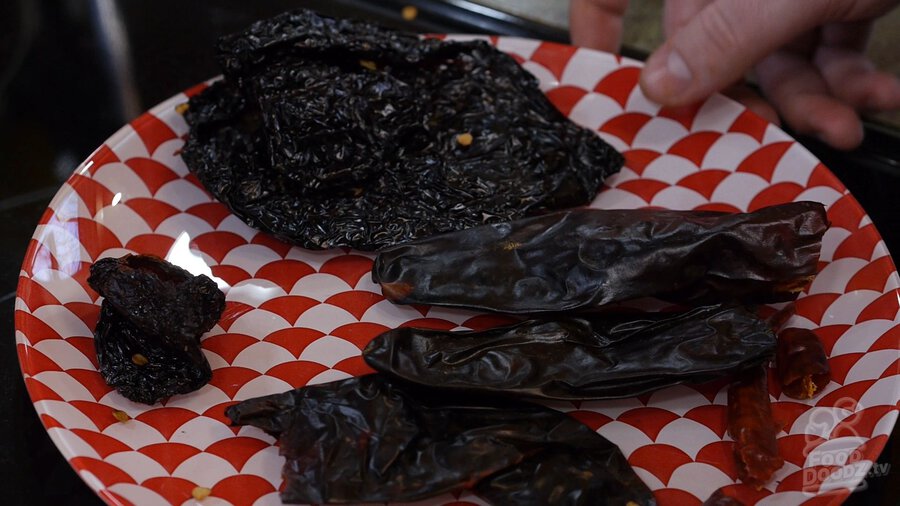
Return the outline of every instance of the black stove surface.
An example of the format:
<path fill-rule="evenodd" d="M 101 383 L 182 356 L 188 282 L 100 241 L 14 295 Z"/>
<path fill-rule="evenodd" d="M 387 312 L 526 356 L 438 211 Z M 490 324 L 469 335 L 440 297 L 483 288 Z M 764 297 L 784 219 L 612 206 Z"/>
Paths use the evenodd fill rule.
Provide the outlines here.
<path fill-rule="evenodd" d="M 179 91 L 218 73 L 211 50 L 217 36 L 241 28 L 252 21 L 303 5 L 326 14 L 367 18 L 400 28 L 422 32 L 491 33 L 515 35 L 566 42 L 566 33 L 481 7 L 464 0 L 413 0 L 401 1 L 326 0 L 300 1 L 271 0 L 259 6 L 240 0 L 189 2 L 170 0 L 118 2 L 114 0 L 7 0 L 0 4 L 0 236 L 6 239 L 0 257 L 0 399 L 0 496 L 5 504 L 35 504 L 98 505 L 102 503 L 68 465 L 43 428 L 26 393 L 18 365 L 13 335 L 13 304 L 20 265 L 29 239 L 50 199 L 80 161 L 123 124 L 147 108 Z M 836 152 L 814 141 L 801 139 L 847 186 L 866 209 L 892 252 L 900 252 L 900 214 L 894 210 L 894 193 L 900 190 L 900 145 L 897 132 L 870 127 L 864 147 L 850 153 Z M 867 490 L 854 493 L 847 504 L 900 504 L 900 482 L 893 472 L 886 476 L 869 479 Z M 900 464 L 895 432 L 879 461 Z M 420 15 L 412 22 L 404 21 L 399 14 L 404 5 L 417 5 Z"/>

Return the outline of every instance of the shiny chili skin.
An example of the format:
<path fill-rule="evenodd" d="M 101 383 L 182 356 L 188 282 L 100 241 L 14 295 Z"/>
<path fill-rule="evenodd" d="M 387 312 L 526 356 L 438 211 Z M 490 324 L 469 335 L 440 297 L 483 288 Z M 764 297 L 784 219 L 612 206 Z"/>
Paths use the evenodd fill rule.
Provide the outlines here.
<path fill-rule="evenodd" d="M 212 371 L 210 366 L 197 343 L 180 348 L 173 348 L 164 344 L 158 337 L 142 331 L 114 309 L 108 302 L 104 300 L 94 334 L 94 345 L 100 372 L 105 382 L 114 388 L 127 399 L 149 405 L 176 394 L 185 394 L 199 389 L 211 379 Z"/>
<path fill-rule="evenodd" d="M 830 381 L 830 369 L 825 351 L 821 342 L 814 332 L 807 329 L 789 328 L 781 331 L 778 335 L 776 368 L 782 391 L 788 396 L 797 399 L 810 399 L 827 386 Z"/>
<path fill-rule="evenodd" d="M 734 441 L 734 455 L 739 477 L 743 482 L 759 488 L 769 481 L 774 473 L 783 466 L 784 461 L 779 453 L 776 437 L 780 429 L 773 418 L 766 379 L 766 367 L 760 366 L 738 376 L 728 389 L 727 414 L 727 429 Z"/>
<path fill-rule="evenodd" d="M 375 374 L 297 389 L 278 394 L 247 400 L 226 409 L 226 415 L 237 425 L 254 425 L 278 437 L 280 453 L 287 459 L 282 472 L 286 482 L 280 496 L 285 503 L 324 503 L 414 501 L 444 493 L 469 489 L 493 504 L 641 505 L 656 505 L 650 489 L 638 478 L 618 448 L 593 430 L 561 412 L 535 404 L 425 390 Z"/>
<path fill-rule="evenodd" d="M 675 314 L 592 315 L 526 321 L 514 325 L 477 332 L 455 332 L 404 327 L 388 331 L 374 338 L 363 351 L 366 362 L 376 370 L 407 381 L 435 388 L 533 398 L 576 400 L 618 398 L 638 395 L 683 382 L 698 383 L 733 374 L 770 360 L 774 354 L 775 336 L 766 323 L 742 307 L 707 306 Z"/>
<path fill-rule="evenodd" d="M 200 337 L 217 323 L 224 309 L 225 297 L 214 281 L 203 275 L 195 276 L 183 269 L 153 255 L 126 255 L 119 258 L 103 258 L 92 264 L 87 282 L 104 298 L 94 334 L 94 344 L 100 372 L 107 384 L 132 401 L 151 404 L 175 394 L 183 394 L 199 389 L 211 379 L 211 368 L 200 348 Z"/>
<path fill-rule="evenodd" d="M 580 310 L 643 297 L 656 297 L 682 304 L 732 302 L 751 303 L 793 300 L 816 274 L 821 241 L 828 224 L 823 204 L 813 202 L 798 202 L 764 208 L 751 213 L 730 214 L 702 211 L 580 209 L 463 230 L 386 248 L 377 255 L 372 275 L 388 299 L 401 304 L 420 303 L 521 314 Z"/>
<path fill-rule="evenodd" d="M 87 283 L 104 298 L 106 302 L 143 332 L 155 336 L 168 346 L 176 348 L 197 344 L 200 336 L 215 325 L 224 309 L 225 298 L 214 281 L 202 274 L 197 276 L 165 260 L 153 255 L 138 255 L 131 254 L 116 258 L 104 258 L 96 261 L 91 267 Z"/>

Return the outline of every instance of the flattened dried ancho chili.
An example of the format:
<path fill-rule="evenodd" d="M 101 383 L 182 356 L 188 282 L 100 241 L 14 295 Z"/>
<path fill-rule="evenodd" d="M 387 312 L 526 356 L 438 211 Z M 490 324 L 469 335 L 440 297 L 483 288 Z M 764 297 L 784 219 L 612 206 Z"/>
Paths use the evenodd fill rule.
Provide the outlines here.
<path fill-rule="evenodd" d="M 324 503 L 410 501 L 467 488 L 495 504 L 647 505 L 655 504 L 651 491 L 639 479 L 617 447 L 591 429 L 562 413 L 534 404 L 437 393 L 390 380 L 380 375 L 369 375 L 244 401 L 225 410 L 234 424 L 258 426 L 279 438 L 280 453 L 285 456 L 283 501 L 290 503 Z"/>
<path fill-rule="evenodd" d="M 212 280 L 202 275 L 196 276 L 159 258 L 148 255 L 127 255 L 120 258 L 103 258 L 92 265 L 88 284 L 105 298 L 94 336 L 100 371 L 105 381 L 128 399 L 150 405 L 165 397 L 195 390 L 207 383 L 211 376 L 211 369 L 199 346 L 201 335 L 212 328 L 219 319 L 224 308 L 224 296 Z"/>
<path fill-rule="evenodd" d="M 186 116 L 191 131 L 183 152 L 185 162 L 211 192 L 250 225 L 307 248 L 347 246 L 368 250 L 438 233 L 584 204 L 592 199 L 605 177 L 619 169 L 623 158 L 595 134 L 568 121 L 540 92 L 536 79 L 509 57 L 483 42 L 446 42 L 388 30 L 369 23 L 322 17 L 300 9 L 252 25 L 246 31 L 221 38 L 217 53 L 226 78 L 191 99 Z"/>
<path fill-rule="evenodd" d="M 792 300 L 816 273 L 822 237 L 828 226 L 824 205 L 813 202 L 799 202 L 765 208 L 751 213 L 731 214 L 701 211 L 609 210 L 581 209 L 468 229 L 382 249 L 375 262 L 372 279 L 381 284 L 385 296 L 394 302 L 457 306 L 512 313 L 527 313 L 587 309 L 614 302 L 652 296 L 684 304 L 716 303 L 721 301 L 768 302 Z"/>
<path fill-rule="evenodd" d="M 704 382 L 755 366 L 771 358 L 775 349 L 775 336 L 764 322 L 745 309 L 710 306 L 676 314 L 618 315 L 593 315 L 581 318 L 568 317 L 545 321 L 535 320 L 480 332 L 453 332 L 407 328 L 391 329 L 372 340 L 364 351 L 365 361 L 374 369 L 417 384 L 471 392 L 484 392 L 549 399 L 597 399 L 633 396 L 682 382 Z"/>

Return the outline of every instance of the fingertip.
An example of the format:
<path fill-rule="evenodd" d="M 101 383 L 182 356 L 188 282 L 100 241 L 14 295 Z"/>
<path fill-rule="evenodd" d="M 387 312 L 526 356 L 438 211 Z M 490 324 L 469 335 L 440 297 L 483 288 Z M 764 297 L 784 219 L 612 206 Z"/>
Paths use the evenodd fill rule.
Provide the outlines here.
<path fill-rule="evenodd" d="M 755 101 L 746 107 L 747 108 L 773 125 L 780 127 L 781 125 L 781 119 L 773 107 L 762 99 L 758 102 Z"/>
<path fill-rule="evenodd" d="M 881 111 L 887 111 L 900 108 L 900 80 L 895 76 L 885 73 L 879 72 L 873 76 L 869 87 L 867 100 L 865 102 L 865 108 L 870 110 Z"/>
<path fill-rule="evenodd" d="M 573 45 L 585 47 L 610 52 L 618 52 L 620 48 L 623 25 L 623 16 L 629 0 L 572 0 L 570 4 L 570 37 Z"/>
<path fill-rule="evenodd" d="M 811 133 L 824 142 L 837 149 L 846 151 L 857 148 L 862 142 L 864 135 L 863 125 L 859 116 L 853 109 L 842 105 L 834 104 L 831 106 L 812 113 L 810 119 Z"/>
<path fill-rule="evenodd" d="M 781 127 L 780 117 L 774 107 L 764 98 L 745 84 L 738 84 L 724 91 L 725 95 L 740 103 L 749 110 L 762 118 L 768 122 Z"/>

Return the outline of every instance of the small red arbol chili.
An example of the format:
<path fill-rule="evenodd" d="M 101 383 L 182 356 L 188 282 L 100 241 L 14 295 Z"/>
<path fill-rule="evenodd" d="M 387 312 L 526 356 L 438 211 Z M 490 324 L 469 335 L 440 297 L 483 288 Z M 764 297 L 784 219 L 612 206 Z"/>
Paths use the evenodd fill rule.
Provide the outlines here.
<path fill-rule="evenodd" d="M 744 482 L 760 489 L 785 462 L 779 453 L 776 437 L 780 429 L 773 418 L 766 379 L 766 367 L 760 366 L 738 376 L 729 387 L 727 405 L 727 431 L 735 441 L 734 454 L 739 478 Z"/>

